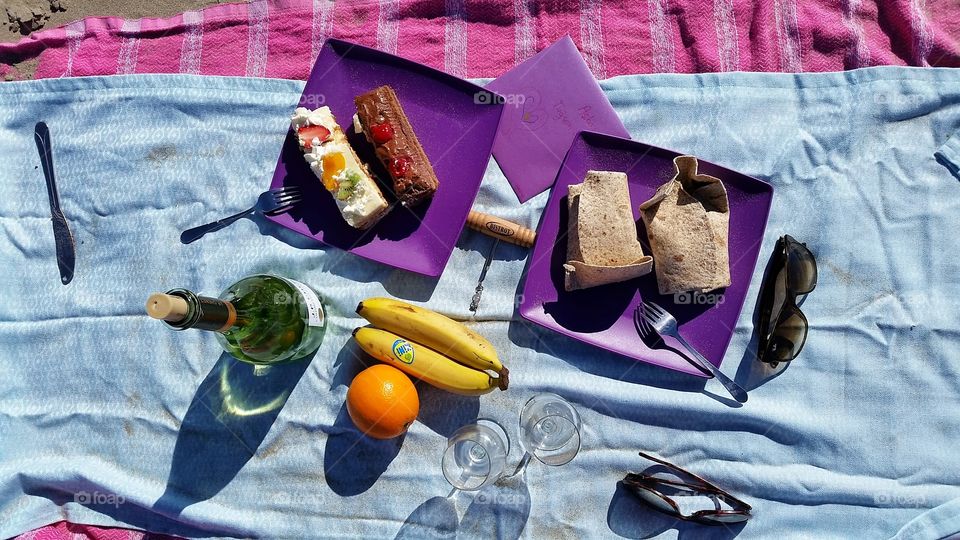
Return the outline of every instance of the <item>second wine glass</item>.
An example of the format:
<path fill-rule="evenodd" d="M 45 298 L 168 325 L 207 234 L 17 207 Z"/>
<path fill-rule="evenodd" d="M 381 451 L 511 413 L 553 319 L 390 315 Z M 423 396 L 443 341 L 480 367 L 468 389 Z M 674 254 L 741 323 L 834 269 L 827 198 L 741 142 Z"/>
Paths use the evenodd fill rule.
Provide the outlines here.
<path fill-rule="evenodd" d="M 525 453 L 514 475 L 523 472 L 531 457 L 547 465 L 558 466 L 569 463 L 578 453 L 581 445 L 581 420 L 578 412 L 571 404 L 556 394 L 546 393 L 536 395 L 525 404 L 520 416 L 520 429 L 521 441 Z"/>
<path fill-rule="evenodd" d="M 509 440 L 505 430 L 495 421 L 481 418 L 474 423 L 461 427 L 448 440 L 448 446 L 442 458 L 442 468 L 444 476 L 455 489 L 467 491 L 478 490 L 493 483 L 503 475 L 506 465 L 506 457 L 509 452 Z"/>

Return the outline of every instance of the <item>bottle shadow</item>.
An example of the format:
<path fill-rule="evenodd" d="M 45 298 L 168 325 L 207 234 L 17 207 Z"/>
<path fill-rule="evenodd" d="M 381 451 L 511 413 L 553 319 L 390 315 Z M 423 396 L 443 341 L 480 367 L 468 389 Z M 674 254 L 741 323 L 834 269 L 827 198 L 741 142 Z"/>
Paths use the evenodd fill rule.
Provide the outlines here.
<path fill-rule="evenodd" d="M 290 394 L 310 365 L 313 355 L 291 363 L 268 366 L 256 366 L 239 361 L 224 352 L 216 364 L 200 385 L 182 421 L 174 448 L 171 466 L 165 491 L 152 507 L 157 511 L 168 516 L 178 516 L 187 506 L 214 496 L 224 488 L 253 456 L 276 419 Z"/>
<path fill-rule="evenodd" d="M 625 487 L 622 482 L 618 482 L 614 495 L 608 508 L 607 519 L 608 526 L 613 533 L 624 538 L 637 539 L 653 538 L 671 529 L 677 530 L 677 538 L 686 538 L 729 539 L 738 536 L 747 523 L 723 524 L 714 526 L 681 520 L 653 509 L 642 502 Z"/>

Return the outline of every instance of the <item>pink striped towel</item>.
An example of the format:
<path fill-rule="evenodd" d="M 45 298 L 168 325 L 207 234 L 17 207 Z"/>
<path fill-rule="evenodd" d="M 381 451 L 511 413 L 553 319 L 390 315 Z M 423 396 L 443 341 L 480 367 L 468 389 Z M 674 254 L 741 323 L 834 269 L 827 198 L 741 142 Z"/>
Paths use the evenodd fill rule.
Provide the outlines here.
<path fill-rule="evenodd" d="M 74 524 L 64 521 L 60 522 L 27 532 L 17 537 L 16 540 L 81 540 L 85 539 L 94 540 L 178 540 L 178 537 L 164 535 L 123 528 L 106 528 Z"/>
<path fill-rule="evenodd" d="M 633 73 L 738 71 L 832 71 L 875 65 L 960 66 L 960 4 L 955 0 L 829 0 L 758 2 L 747 0 L 646 0 L 556 0 L 544 3 L 533 0 L 389 0 L 346 2 L 330 0 L 254 0 L 248 4 L 226 4 L 162 19 L 86 18 L 63 27 L 40 31 L 14 44 L 0 44 L 0 72 L 19 79 L 11 64 L 39 55 L 35 78 L 67 76 L 160 72 L 258 76 L 304 79 L 324 39 L 333 36 L 380 48 L 465 77 L 495 77 L 567 33 L 571 35 L 597 78 Z"/>

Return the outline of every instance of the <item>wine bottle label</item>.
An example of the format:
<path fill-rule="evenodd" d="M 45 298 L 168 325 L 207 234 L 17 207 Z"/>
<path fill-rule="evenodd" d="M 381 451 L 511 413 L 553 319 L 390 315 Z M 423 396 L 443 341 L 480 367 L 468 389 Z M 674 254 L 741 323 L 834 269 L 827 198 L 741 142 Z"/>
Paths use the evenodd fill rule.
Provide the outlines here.
<path fill-rule="evenodd" d="M 319 327 L 324 326 L 325 316 L 322 304 L 316 293 L 308 286 L 300 282 L 287 278 L 282 278 L 295 288 L 302 296 L 307 309 L 308 317 L 308 325 L 312 327 Z"/>

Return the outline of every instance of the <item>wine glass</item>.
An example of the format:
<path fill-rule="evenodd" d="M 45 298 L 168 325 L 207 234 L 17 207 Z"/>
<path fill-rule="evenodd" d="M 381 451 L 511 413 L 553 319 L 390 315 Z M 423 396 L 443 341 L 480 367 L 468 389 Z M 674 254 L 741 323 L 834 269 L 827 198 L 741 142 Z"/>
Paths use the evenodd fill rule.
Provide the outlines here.
<path fill-rule="evenodd" d="M 521 442 L 525 453 L 514 475 L 522 473 L 532 457 L 547 465 L 558 466 L 569 463 L 579 452 L 581 441 L 580 435 L 581 421 L 579 414 L 571 404 L 558 395 L 550 393 L 543 393 L 535 396 L 526 403 L 520 415 Z"/>
<path fill-rule="evenodd" d="M 509 440 L 506 432 L 502 426 L 493 420 L 482 418 L 473 423 L 466 425 L 457 430 L 448 440 L 448 445 L 442 459 L 442 468 L 445 478 L 456 489 L 466 491 L 478 490 L 494 483 L 503 475 L 506 464 L 506 457 L 509 452 Z"/>

